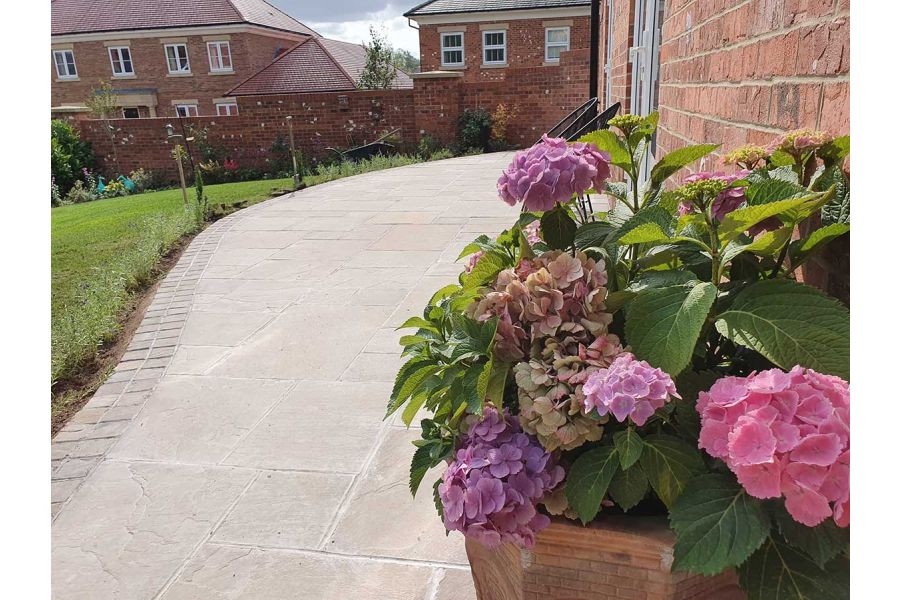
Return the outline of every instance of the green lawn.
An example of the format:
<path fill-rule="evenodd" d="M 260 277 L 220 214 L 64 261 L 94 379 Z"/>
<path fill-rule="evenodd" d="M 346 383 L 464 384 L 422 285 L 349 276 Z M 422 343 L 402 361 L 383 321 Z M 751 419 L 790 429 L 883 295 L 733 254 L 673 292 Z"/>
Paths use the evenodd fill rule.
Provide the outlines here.
<path fill-rule="evenodd" d="M 160 258 L 180 237 L 198 229 L 192 213 L 184 211 L 180 188 L 58 207 L 51 210 L 52 297 L 52 376 L 54 381 L 69 376 L 94 355 L 99 345 L 114 336 L 132 290 L 146 282 Z M 291 187 L 290 178 L 205 186 L 205 191 L 212 206 L 220 205 L 226 209 L 240 203 L 252 204 L 269 198 L 272 188 L 286 189 Z M 194 192 L 189 189 L 189 197 L 193 202 Z"/>

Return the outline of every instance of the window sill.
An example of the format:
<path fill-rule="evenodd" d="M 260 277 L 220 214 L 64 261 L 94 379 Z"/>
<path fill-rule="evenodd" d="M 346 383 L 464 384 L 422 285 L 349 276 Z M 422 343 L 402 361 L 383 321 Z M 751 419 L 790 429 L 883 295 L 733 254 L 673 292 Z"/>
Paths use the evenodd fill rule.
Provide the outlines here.
<path fill-rule="evenodd" d="M 207 75 L 214 76 L 231 75 L 235 74 L 235 70 L 221 70 L 219 71 L 209 71 Z"/>
<path fill-rule="evenodd" d="M 167 73 L 166 77 L 174 78 L 187 77 L 192 77 L 194 73 L 188 72 L 180 72 L 176 73 Z"/>
<path fill-rule="evenodd" d="M 559 66 L 561 61 L 557 60 L 555 61 L 544 61 L 542 64 L 544 67 Z"/>
<path fill-rule="evenodd" d="M 483 69 L 507 68 L 509 66 L 508 63 L 482 63 L 480 67 Z"/>
<path fill-rule="evenodd" d="M 135 74 L 131 74 L 115 75 L 115 74 L 111 76 L 114 79 L 135 79 L 137 78 Z"/>
<path fill-rule="evenodd" d="M 76 76 L 72 77 L 60 77 L 56 78 L 55 82 L 71 82 L 80 81 L 80 77 Z"/>
<path fill-rule="evenodd" d="M 465 64 L 459 65 L 443 65 L 442 63 L 441 68 L 443 70 L 464 70 L 467 68 Z"/>

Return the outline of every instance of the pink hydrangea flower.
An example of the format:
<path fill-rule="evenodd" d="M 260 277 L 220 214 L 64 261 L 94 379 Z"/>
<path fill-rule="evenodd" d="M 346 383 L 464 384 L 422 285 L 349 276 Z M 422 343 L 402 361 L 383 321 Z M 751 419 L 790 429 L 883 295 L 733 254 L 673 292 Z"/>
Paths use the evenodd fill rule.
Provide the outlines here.
<path fill-rule="evenodd" d="M 759 498 L 785 498 L 785 506 L 795 520 L 812 528 L 831 516 L 840 527 L 849 526 L 849 385 L 839 378 L 797 366 L 789 372 L 773 369 L 743 377 L 727 377 L 719 380 L 706 392 L 701 392 L 696 406 L 701 418 L 699 447 L 711 455 L 724 460 L 750 495 Z"/>
<path fill-rule="evenodd" d="M 592 144 L 578 143 L 568 144 L 564 138 L 549 138 L 544 134 L 542 140 L 527 150 L 518 152 L 498 180 L 497 187 L 501 200 L 512 206 L 522 201 L 530 211 L 546 211 L 561 203 L 567 202 L 575 195 L 582 195 L 591 188 L 601 190 L 605 181 L 610 176 L 609 155 Z"/>
<path fill-rule="evenodd" d="M 523 432 L 516 416 L 502 415 L 493 407 L 484 409 L 483 420 L 471 415 L 467 420 L 468 432 L 445 472 L 438 489 L 444 512 L 444 523 L 448 531 L 457 530 L 493 549 L 508 542 L 527 548 L 533 548 L 536 533 L 549 525 L 549 517 L 537 512 L 536 505 L 563 480 L 564 474 L 562 467 L 556 465 L 535 438 Z"/>
<path fill-rule="evenodd" d="M 594 373 L 588 378 L 583 387 L 585 413 L 595 409 L 598 415 L 603 416 L 611 412 L 620 423 L 629 418 L 638 426 L 644 425 L 651 415 L 673 397 L 680 398 L 670 376 L 661 370 L 635 358 L 633 354 L 625 352 L 619 355 L 608 368 L 602 369 Z"/>

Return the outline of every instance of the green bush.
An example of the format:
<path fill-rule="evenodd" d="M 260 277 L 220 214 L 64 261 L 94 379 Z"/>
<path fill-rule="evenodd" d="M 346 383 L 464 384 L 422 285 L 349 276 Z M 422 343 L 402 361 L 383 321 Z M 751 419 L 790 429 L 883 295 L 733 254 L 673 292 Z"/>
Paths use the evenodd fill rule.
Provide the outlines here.
<path fill-rule="evenodd" d="M 491 115 L 487 110 L 481 108 L 473 110 L 467 109 L 460 115 L 458 122 L 458 141 L 460 148 L 463 152 L 475 149 L 484 151 L 488 151 L 492 124 L 492 119 Z"/>
<path fill-rule="evenodd" d="M 73 186 L 76 180 L 80 180 L 83 168 L 93 169 L 95 158 L 90 143 L 81 140 L 77 129 L 67 122 L 60 120 L 51 120 L 51 174 L 54 182 L 59 189 L 60 195 L 64 197 Z"/>

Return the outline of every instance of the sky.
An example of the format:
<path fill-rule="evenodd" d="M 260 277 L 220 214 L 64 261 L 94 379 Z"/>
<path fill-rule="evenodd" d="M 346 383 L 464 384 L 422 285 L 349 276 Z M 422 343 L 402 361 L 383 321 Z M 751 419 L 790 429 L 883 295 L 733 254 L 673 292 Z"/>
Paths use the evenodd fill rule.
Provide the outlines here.
<path fill-rule="evenodd" d="M 383 26 L 390 42 L 394 47 L 408 50 L 418 57 L 418 38 L 417 31 L 409 27 L 402 14 L 423 0 L 402 0 L 398 3 L 390 0 L 267 0 L 325 37 L 357 43 L 361 43 L 369 38 L 369 25 Z"/>

